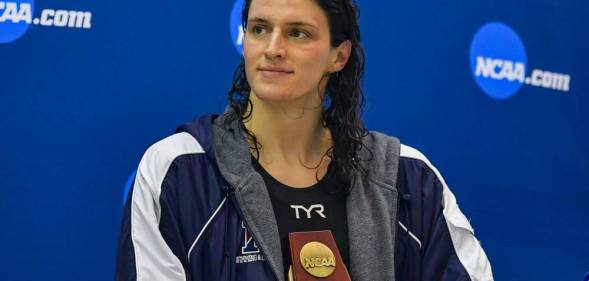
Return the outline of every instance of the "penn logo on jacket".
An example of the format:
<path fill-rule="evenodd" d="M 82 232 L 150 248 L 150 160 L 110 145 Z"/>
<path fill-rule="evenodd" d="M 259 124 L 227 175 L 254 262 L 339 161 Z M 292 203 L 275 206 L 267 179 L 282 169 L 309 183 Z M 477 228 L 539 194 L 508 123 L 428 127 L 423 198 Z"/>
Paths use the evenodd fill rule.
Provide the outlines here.
<path fill-rule="evenodd" d="M 244 241 L 241 247 L 241 255 L 236 256 L 236 263 L 238 264 L 242 263 L 246 263 L 258 261 L 264 261 L 264 257 L 261 254 L 259 249 L 256 244 L 256 243 L 251 234 L 247 229 L 243 221 L 242 221 L 241 225 L 243 232 Z"/>

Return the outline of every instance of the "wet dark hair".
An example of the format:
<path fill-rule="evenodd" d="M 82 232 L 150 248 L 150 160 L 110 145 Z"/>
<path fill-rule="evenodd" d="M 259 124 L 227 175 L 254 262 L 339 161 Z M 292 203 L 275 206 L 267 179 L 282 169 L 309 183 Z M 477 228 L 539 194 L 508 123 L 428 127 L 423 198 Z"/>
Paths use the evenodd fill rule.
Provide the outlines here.
<path fill-rule="evenodd" d="M 368 133 L 361 120 L 361 114 L 364 104 L 364 97 L 361 85 L 364 71 L 365 57 L 363 49 L 360 43 L 360 34 L 357 8 L 351 0 L 315 0 L 327 17 L 330 31 L 330 42 L 332 47 L 336 47 L 346 40 L 351 40 L 351 52 L 348 62 L 341 71 L 329 74 L 329 80 L 326 87 L 326 93 L 323 103 L 322 119 L 323 125 L 331 130 L 333 146 L 326 151 L 326 156 L 331 158 L 330 171 L 328 175 L 341 183 L 336 185 L 345 191 L 349 191 L 351 177 L 353 170 L 363 170 L 359 164 L 360 158 L 360 152 L 363 147 L 362 140 Z M 241 63 L 237 66 L 231 87 L 228 93 L 229 104 L 235 113 L 226 120 L 228 124 L 239 118 L 241 130 L 244 130 L 258 157 L 261 146 L 253 133 L 246 128 L 243 122 L 251 118 L 252 106 L 249 97 L 251 89 L 246 77 L 244 59 Z M 242 16 L 242 22 L 245 33 L 247 29 L 247 21 L 252 0 L 245 0 Z"/>

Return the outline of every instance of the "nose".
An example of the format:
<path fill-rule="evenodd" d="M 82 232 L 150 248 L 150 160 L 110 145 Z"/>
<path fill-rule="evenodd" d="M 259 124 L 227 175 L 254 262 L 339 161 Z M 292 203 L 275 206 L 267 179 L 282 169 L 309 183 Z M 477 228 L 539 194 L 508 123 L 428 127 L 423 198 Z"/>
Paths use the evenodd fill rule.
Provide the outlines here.
<path fill-rule="evenodd" d="M 281 59 L 285 57 L 286 55 L 286 51 L 284 46 L 283 37 L 280 31 L 279 30 L 275 30 L 275 32 L 273 32 L 267 45 L 264 53 L 267 59 L 272 60 Z"/>

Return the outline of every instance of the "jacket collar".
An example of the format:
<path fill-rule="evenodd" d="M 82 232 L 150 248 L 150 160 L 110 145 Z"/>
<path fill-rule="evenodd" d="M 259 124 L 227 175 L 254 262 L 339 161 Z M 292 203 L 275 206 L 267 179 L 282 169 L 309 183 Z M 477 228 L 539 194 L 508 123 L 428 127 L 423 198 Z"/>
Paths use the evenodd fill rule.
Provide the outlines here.
<path fill-rule="evenodd" d="M 365 168 L 368 172 L 367 176 L 361 176 L 358 171 L 353 177 L 352 188 L 347 199 L 347 209 L 349 240 L 350 274 L 353 280 L 394 280 L 394 257 L 396 237 L 397 205 L 398 193 L 396 187 L 397 171 L 400 145 L 397 139 L 378 134 L 371 134 L 366 137 L 365 145 L 373 152 L 363 151 L 363 157 L 371 157 L 372 161 L 366 161 Z M 264 254 L 270 267 L 278 280 L 284 281 L 284 272 L 278 228 L 270 198 L 262 178 L 252 167 L 249 146 L 245 139 L 244 132 L 238 127 L 238 120 L 226 124 L 227 118 L 233 112 L 229 109 L 213 122 L 213 148 L 219 169 L 224 178 L 234 189 L 234 195 L 246 225 Z M 392 241 L 384 244 L 383 241 Z"/>
<path fill-rule="evenodd" d="M 279 281 L 284 280 L 284 273 L 280 240 L 277 224 L 270 198 L 262 178 L 254 169 L 251 164 L 250 149 L 241 130 L 238 125 L 238 121 L 233 122 L 227 126 L 228 110 L 224 115 L 216 119 L 213 125 L 213 137 L 215 154 L 220 172 L 228 183 L 232 186 L 239 210 L 248 229 L 255 239 L 258 246 L 264 254 L 267 261 Z"/>

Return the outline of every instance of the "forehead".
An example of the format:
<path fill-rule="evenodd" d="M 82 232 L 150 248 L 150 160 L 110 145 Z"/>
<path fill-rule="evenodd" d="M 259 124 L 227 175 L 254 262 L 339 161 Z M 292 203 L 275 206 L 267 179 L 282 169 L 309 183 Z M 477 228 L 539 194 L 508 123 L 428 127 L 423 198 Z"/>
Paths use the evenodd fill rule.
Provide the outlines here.
<path fill-rule="evenodd" d="M 313 0 L 253 0 L 250 6 L 248 16 L 249 19 L 257 18 L 261 18 L 273 23 L 279 24 L 293 22 L 304 22 L 318 26 L 327 25 L 327 19 L 324 13 L 318 4 Z"/>

